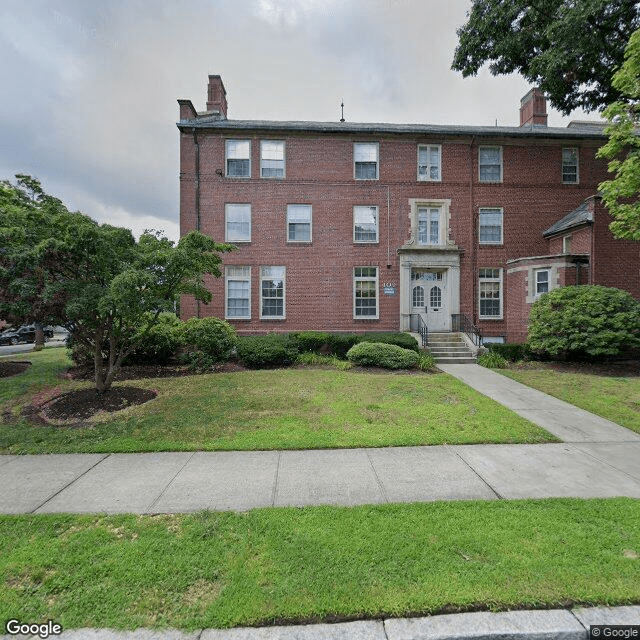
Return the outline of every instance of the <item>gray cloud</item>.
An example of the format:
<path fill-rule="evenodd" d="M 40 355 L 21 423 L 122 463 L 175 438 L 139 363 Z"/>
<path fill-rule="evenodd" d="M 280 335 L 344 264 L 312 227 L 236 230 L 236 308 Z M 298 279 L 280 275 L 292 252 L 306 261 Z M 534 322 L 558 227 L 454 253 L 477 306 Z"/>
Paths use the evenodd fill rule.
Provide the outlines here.
<path fill-rule="evenodd" d="M 204 109 L 207 73 L 221 73 L 228 93 L 230 118 L 336 120 L 340 117 L 340 99 L 344 99 L 347 120 L 484 124 L 516 124 L 519 99 L 528 86 L 519 78 L 493 78 L 482 72 L 478 78 L 464 80 L 449 69 L 456 40 L 455 29 L 463 23 L 470 0 L 451 0 L 447 3 L 421 0 L 227 0 L 142 1 L 8 0 L 0 5 L 0 84 L 5 90 L 0 93 L 0 177 L 7 178 L 20 171 L 38 176 L 49 192 L 98 219 L 138 228 L 156 221 L 177 239 L 178 203 L 178 165 L 177 98 L 191 98 L 197 109 Z"/>

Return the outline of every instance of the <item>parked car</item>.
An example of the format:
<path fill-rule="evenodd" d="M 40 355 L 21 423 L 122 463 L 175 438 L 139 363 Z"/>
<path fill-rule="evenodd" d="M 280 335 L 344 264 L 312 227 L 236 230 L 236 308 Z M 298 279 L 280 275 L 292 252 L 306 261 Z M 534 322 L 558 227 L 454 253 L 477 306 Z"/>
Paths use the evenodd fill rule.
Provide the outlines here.
<path fill-rule="evenodd" d="M 30 325 L 23 325 L 18 328 L 5 330 L 0 336 L 0 345 L 5 345 L 9 344 L 13 345 L 21 343 L 35 343 L 35 324 Z M 43 329 L 45 340 L 52 339 L 54 332 L 52 327 L 46 326 Z"/>

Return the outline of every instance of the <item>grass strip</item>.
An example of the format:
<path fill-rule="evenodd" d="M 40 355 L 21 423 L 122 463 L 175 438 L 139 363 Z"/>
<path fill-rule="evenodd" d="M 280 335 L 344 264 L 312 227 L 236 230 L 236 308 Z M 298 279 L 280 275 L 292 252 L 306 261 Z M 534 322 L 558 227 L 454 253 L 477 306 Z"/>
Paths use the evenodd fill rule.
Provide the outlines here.
<path fill-rule="evenodd" d="M 496 372 L 614 422 L 620 425 L 640 433 L 640 371 L 636 377 L 617 377 L 558 371 L 542 368 L 521 370 L 511 369 L 501 369 Z"/>
<path fill-rule="evenodd" d="M 174 627 L 188 629 L 377 618 L 472 610 L 640 604 L 640 501 L 628 499 L 549 499 L 493 502 L 450 502 L 377 506 L 262 509 L 243 513 L 205 512 L 190 515 L 118 516 L 33 515 L 0 517 L 0 621 L 14 617 L 35 621 L 54 619 L 66 628 L 103 627 L 130 629 L 141 627 Z"/>
<path fill-rule="evenodd" d="M 35 397 L 91 385 L 87 382 L 63 380 L 55 376 L 69 364 L 62 349 L 57 355 L 46 352 L 28 354 L 34 365 L 26 373 L 0 380 L 0 400 L 4 399 L 15 420 L 6 420 L 0 431 L 0 451 L 7 453 L 81 453 L 223 450 L 309 449 L 491 443 L 533 443 L 558 441 L 552 435 L 446 374 L 368 373 L 310 368 L 299 368 L 136 380 L 117 383 L 157 390 L 158 396 L 150 402 L 109 415 L 96 416 L 88 427 L 33 426 L 19 417 L 21 408 Z"/>

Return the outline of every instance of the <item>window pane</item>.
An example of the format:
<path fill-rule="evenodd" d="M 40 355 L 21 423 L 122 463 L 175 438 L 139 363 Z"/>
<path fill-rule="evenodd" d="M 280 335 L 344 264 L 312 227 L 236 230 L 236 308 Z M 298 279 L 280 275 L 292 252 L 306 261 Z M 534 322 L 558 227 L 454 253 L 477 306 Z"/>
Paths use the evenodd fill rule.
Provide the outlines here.
<path fill-rule="evenodd" d="M 231 317 L 249 317 L 249 282 L 245 280 L 240 281 L 228 280 L 228 304 L 227 302 L 228 314 Z"/>
<path fill-rule="evenodd" d="M 355 173 L 356 179 L 377 179 L 377 162 L 356 162 Z"/>
<path fill-rule="evenodd" d="M 378 214 L 377 207 L 369 206 L 358 206 L 354 208 L 354 240 L 357 242 L 377 242 L 377 222 Z"/>
<path fill-rule="evenodd" d="M 502 211 L 494 209 L 493 210 L 487 209 L 485 210 L 481 210 L 479 215 L 480 223 L 479 241 L 482 243 L 498 243 L 502 242 Z"/>
<path fill-rule="evenodd" d="M 289 233 L 288 238 L 290 241 L 309 242 L 311 238 L 311 234 L 310 225 L 307 223 L 289 223 Z"/>
<path fill-rule="evenodd" d="M 284 161 L 272 160 L 263 160 L 261 166 L 261 173 L 262 177 L 284 177 Z"/>
<path fill-rule="evenodd" d="M 250 164 L 249 160 L 243 160 L 227 159 L 227 175 L 234 177 L 248 177 L 250 172 Z"/>
<path fill-rule="evenodd" d="M 251 235 L 251 214 L 250 205 L 242 205 L 228 204 L 226 207 L 226 240 L 231 242 L 236 241 L 250 241 Z"/>
<path fill-rule="evenodd" d="M 226 144 L 227 146 L 227 158 L 232 159 L 249 159 L 250 155 L 250 142 L 247 140 L 228 140 Z"/>
<path fill-rule="evenodd" d="M 356 143 L 354 146 L 354 158 L 355 162 L 366 162 L 377 163 L 378 157 L 378 147 L 377 143 Z"/>
<path fill-rule="evenodd" d="M 424 306 L 424 288 L 421 286 L 417 286 L 413 288 L 412 297 L 414 307 L 419 307 Z"/>
<path fill-rule="evenodd" d="M 500 181 L 501 177 L 501 168 L 500 147 L 481 147 L 479 151 L 480 177 L 480 181 Z"/>
<path fill-rule="evenodd" d="M 431 308 L 435 309 L 439 309 L 442 305 L 441 304 L 441 290 L 438 286 L 433 286 L 430 291 L 430 304 Z"/>
<path fill-rule="evenodd" d="M 284 160 L 284 142 L 266 141 L 261 142 L 262 158 L 264 160 Z"/>
<path fill-rule="evenodd" d="M 368 277 L 375 278 L 377 274 L 377 267 L 355 267 L 355 277 Z"/>

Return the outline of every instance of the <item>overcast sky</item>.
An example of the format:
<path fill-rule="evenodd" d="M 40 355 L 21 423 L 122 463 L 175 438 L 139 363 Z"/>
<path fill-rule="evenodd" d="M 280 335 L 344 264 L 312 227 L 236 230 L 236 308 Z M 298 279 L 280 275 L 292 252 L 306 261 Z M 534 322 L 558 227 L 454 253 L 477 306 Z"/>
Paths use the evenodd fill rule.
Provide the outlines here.
<path fill-rule="evenodd" d="M 519 76 L 493 77 L 486 71 L 468 80 L 449 69 L 457 41 L 456 30 L 465 22 L 470 0 L 137 0 L 2 0 L 0 7 L 0 179 L 12 179 L 17 172 L 39 177 L 46 191 L 97 220 L 131 228 L 137 235 L 146 228 L 163 229 L 167 236 L 177 241 L 179 209 L 178 98 L 190 98 L 198 111 L 205 110 L 207 74 L 220 74 L 227 90 L 230 119 L 308 120 L 339 121 L 342 99 L 347 121 L 518 126 L 519 100 L 530 88 Z M 598 118 L 577 112 L 567 119 L 550 110 L 549 126 L 565 126 L 571 118 Z"/>

